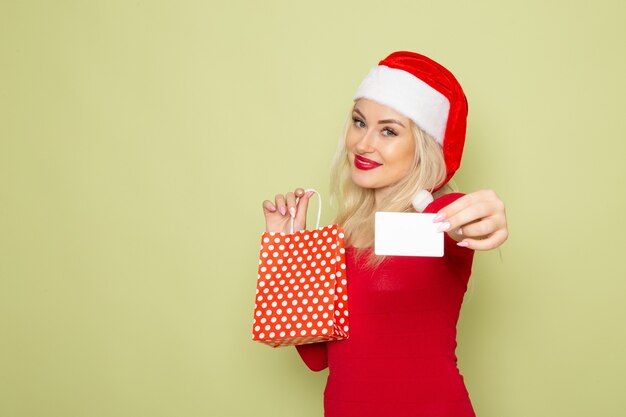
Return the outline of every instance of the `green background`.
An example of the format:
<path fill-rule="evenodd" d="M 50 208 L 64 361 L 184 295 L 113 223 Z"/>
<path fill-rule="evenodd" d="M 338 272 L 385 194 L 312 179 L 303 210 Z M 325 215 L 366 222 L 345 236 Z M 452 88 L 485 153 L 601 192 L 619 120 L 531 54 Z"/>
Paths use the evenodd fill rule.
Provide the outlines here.
<path fill-rule="evenodd" d="M 260 201 L 298 186 L 315 187 L 328 197 L 328 168 L 356 87 L 371 67 L 393 50 L 422 51 L 450 68 L 462 83 L 470 102 L 468 141 L 456 183 L 463 192 L 493 187 L 506 203 L 511 236 L 501 250 L 478 254 L 459 326 L 459 364 L 479 416 L 621 416 L 626 408 L 626 367 L 624 225 L 626 51 L 626 4 L 622 1 L 316 1 L 217 2 L 213 1 L 0 1 L 0 415 L 9 417 L 238 416 L 321 416 L 325 373 L 309 373 L 292 348 L 275 350 L 250 340 L 259 238 L 264 226 Z M 331 221 L 334 210 L 324 201 L 323 224 Z"/>

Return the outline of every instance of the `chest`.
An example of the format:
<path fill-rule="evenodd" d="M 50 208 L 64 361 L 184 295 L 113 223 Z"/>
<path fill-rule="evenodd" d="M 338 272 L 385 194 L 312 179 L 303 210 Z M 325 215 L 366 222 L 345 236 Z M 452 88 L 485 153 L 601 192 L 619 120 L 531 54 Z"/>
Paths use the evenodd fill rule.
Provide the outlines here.
<path fill-rule="evenodd" d="M 346 257 L 349 303 L 351 314 L 370 314 L 374 313 L 420 311 L 445 308 L 458 308 L 465 292 L 469 272 L 467 268 L 447 258 L 419 257 L 388 257 L 378 266 L 374 268 L 368 265 L 365 257 L 356 255 L 355 250 L 347 250 Z"/>

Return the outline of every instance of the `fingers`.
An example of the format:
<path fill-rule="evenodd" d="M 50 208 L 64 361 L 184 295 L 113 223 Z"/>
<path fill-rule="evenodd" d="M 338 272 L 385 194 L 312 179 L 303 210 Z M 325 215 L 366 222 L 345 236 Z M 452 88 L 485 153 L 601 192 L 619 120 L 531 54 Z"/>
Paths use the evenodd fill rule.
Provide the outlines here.
<path fill-rule="evenodd" d="M 275 197 L 275 205 L 277 209 L 278 212 L 284 217 L 287 213 L 287 208 L 286 203 L 285 196 L 281 194 L 277 194 Z"/>
<path fill-rule="evenodd" d="M 476 202 L 469 206 L 468 206 L 451 216 L 446 218 L 444 223 L 448 223 L 444 227 L 448 226 L 448 229 L 453 230 L 462 227 L 464 228 L 471 223 L 486 218 L 496 213 L 492 202 Z"/>
<path fill-rule="evenodd" d="M 497 211 L 499 210 L 504 211 L 504 203 L 499 198 L 493 190 L 480 190 L 475 192 L 467 194 L 459 198 L 447 206 L 438 211 L 438 214 L 447 219 L 449 219 L 459 213 L 478 204 L 483 203 L 492 204 L 493 211 Z"/>
<path fill-rule="evenodd" d="M 465 224 L 461 228 L 457 229 L 451 229 L 457 231 L 457 233 L 465 237 L 471 238 L 475 238 L 487 236 L 491 235 L 504 226 L 497 218 L 493 217 L 488 217 L 475 222 Z"/>
<path fill-rule="evenodd" d="M 276 194 L 274 201 L 268 200 L 263 201 L 262 205 L 264 214 L 267 232 L 290 233 L 291 229 L 291 220 L 298 215 L 299 207 L 303 208 L 302 220 L 298 224 L 294 219 L 294 230 L 298 230 L 303 229 L 306 222 L 306 203 L 309 201 L 303 188 L 298 188 L 286 194 Z M 301 200 L 306 200 L 303 205 Z M 301 202 L 296 201 L 299 197 Z"/>
<path fill-rule="evenodd" d="M 468 207 L 472 204 L 475 198 L 474 193 L 470 193 L 463 196 L 455 200 L 455 201 L 439 210 L 438 213 L 438 217 L 445 218 L 449 218 Z"/>
<path fill-rule="evenodd" d="M 285 199 L 287 208 L 287 212 L 288 212 L 290 217 L 294 218 L 296 213 L 296 197 L 294 193 L 290 192 L 286 194 Z"/>
<path fill-rule="evenodd" d="M 474 250 L 490 250 L 494 249 L 498 247 L 504 243 L 508 237 L 508 231 L 505 229 L 499 229 L 490 236 L 484 239 L 475 239 L 467 238 L 460 242 L 456 244 Z"/>
<path fill-rule="evenodd" d="M 302 190 L 303 191 L 302 195 L 299 199 L 297 206 L 297 210 L 296 215 L 294 221 L 294 230 L 301 230 L 306 228 L 306 220 L 308 205 L 310 199 L 313 194 L 311 191 L 306 193 Z"/>
<path fill-rule="evenodd" d="M 294 192 L 290 192 L 285 195 L 281 194 L 277 194 L 274 198 L 274 202 L 267 200 L 263 201 L 262 207 L 263 205 L 264 214 L 276 213 L 282 216 L 288 216 L 295 218 L 297 213 L 298 207 L 297 199 L 305 197 L 305 191 L 301 188 L 297 188 Z M 304 210 L 306 213 L 306 206 L 307 198 L 305 203 Z"/>
<path fill-rule="evenodd" d="M 297 199 L 302 197 L 304 194 L 304 190 L 301 188 L 297 188 L 294 192 L 290 192 L 285 195 L 284 199 L 286 206 L 286 213 L 280 213 L 284 215 L 288 213 L 290 217 L 295 218 L 297 210 Z"/>
<path fill-rule="evenodd" d="M 305 191 L 301 188 L 297 188 L 294 192 L 289 192 L 286 196 L 287 211 L 293 219 L 296 217 L 297 203 L 296 199 L 303 197 Z"/>
<path fill-rule="evenodd" d="M 442 229 L 451 230 L 461 227 L 465 227 L 470 224 L 486 218 L 493 218 L 497 225 L 506 225 L 505 205 L 492 190 L 481 190 L 476 192 L 468 194 L 459 198 L 447 206 L 439 210 L 435 220 L 442 223 Z"/>
<path fill-rule="evenodd" d="M 268 200 L 264 200 L 262 204 L 264 212 L 264 214 L 267 214 L 276 212 L 277 208 L 276 207 L 273 203 Z"/>
<path fill-rule="evenodd" d="M 461 197 L 439 211 L 435 219 L 436 222 L 440 222 L 439 230 L 448 232 L 453 239 L 460 240 L 457 244 L 463 247 L 468 247 L 475 250 L 491 250 L 501 245 L 508 237 L 508 232 L 506 219 L 505 206 L 493 190 L 481 190 Z"/>

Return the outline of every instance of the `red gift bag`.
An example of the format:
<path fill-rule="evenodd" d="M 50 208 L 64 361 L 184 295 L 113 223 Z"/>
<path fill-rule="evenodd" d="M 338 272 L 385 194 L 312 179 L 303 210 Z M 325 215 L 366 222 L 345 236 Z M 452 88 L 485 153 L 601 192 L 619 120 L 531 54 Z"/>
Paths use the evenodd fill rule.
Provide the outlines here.
<path fill-rule="evenodd" d="M 321 197 L 316 229 L 285 233 L 266 232 L 262 235 L 255 304 L 254 311 L 253 340 L 275 347 L 296 345 L 344 339 L 349 336 L 347 283 L 345 269 L 344 231 L 336 225 L 319 228 Z"/>

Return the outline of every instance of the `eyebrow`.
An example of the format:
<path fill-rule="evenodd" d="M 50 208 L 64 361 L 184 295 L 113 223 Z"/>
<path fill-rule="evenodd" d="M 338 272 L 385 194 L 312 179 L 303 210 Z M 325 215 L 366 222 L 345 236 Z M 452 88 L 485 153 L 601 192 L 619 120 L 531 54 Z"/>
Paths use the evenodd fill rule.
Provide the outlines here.
<path fill-rule="evenodd" d="M 378 124 L 385 124 L 394 123 L 399 125 L 403 127 L 406 127 L 401 122 L 395 119 L 386 119 L 378 121 Z M 366 120 L 366 118 L 363 114 L 359 109 L 355 107 L 353 110 L 355 112 L 359 114 L 362 118 Z"/>

